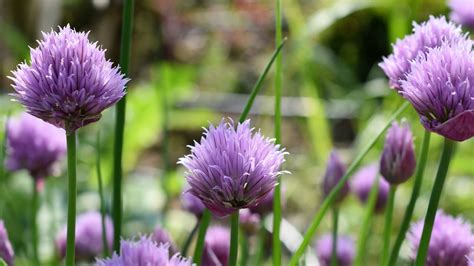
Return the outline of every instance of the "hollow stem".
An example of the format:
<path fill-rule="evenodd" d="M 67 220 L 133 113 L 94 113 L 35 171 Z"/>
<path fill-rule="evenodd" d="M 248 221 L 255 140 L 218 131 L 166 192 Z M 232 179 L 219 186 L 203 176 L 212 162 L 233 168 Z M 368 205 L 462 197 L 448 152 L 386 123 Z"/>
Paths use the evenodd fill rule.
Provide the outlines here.
<path fill-rule="evenodd" d="M 448 170 L 454 148 L 455 142 L 445 138 L 445 140 L 442 153 L 437 173 L 431 195 L 427 211 L 425 218 L 424 225 L 419 247 L 418 252 L 415 263 L 416 266 L 421 266 L 425 264 L 427 254 L 432 231 L 437 210 L 442 191 Z"/>
<path fill-rule="evenodd" d="M 38 232 L 37 217 L 39 202 L 39 192 L 37 187 L 37 183 L 36 179 L 34 179 L 32 185 L 32 192 L 31 209 L 32 207 L 31 220 L 32 226 L 31 231 L 33 255 L 33 260 L 37 266 L 38 265 L 39 265 L 38 242 Z"/>
<path fill-rule="evenodd" d="M 281 266 L 281 251 L 280 230 L 282 213 L 281 215 L 281 179 L 279 176 L 278 183 L 274 189 L 273 216 L 272 246 L 273 264 L 275 266 Z M 281 143 L 281 107 L 282 85 L 282 57 L 280 53 L 276 58 L 275 75 L 275 95 L 274 118 L 274 129 L 275 141 L 277 144 Z M 281 0 L 275 0 L 275 45 L 278 46 L 282 41 L 282 5 Z"/>
<path fill-rule="evenodd" d="M 182 252 L 182 256 L 186 257 L 188 251 L 193 238 L 197 231 L 198 231 L 200 223 L 200 220 L 198 220 L 190 233 L 187 238 L 183 246 Z"/>
<path fill-rule="evenodd" d="M 399 252 L 402 244 L 405 239 L 405 235 L 408 230 L 413 213 L 415 205 L 419 195 L 422 183 L 424 171 L 426 165 L 427 157 L 429 149 L 430 139 L 431 133 L 426 130 L 425 131 L 421 148 L 418 158 L 418 163 L 414 181 L 413 188 L 410 200 L 406 208 L 405 212 L 398 234 L 390 255 L 389 266 L 395 266 L 397 261 Z"/>
<path fill-rule="evenodd" d="M 378 134 L 372 138 L 372 139 L 362 151 L 355 159 L 351 165 L 350 165 L 345 174 L 328 195 L 323 202 L 320 208 L 313 218 L 310 225 L 307 230 L 305 234 L 302 242 L 294 254 L 291 258 L 289 265 L 294 266 L 298 265 L 301 258 L 312 239 L 321 221 L 324 216 L 339 192 L 342 188 L 344 184 L 358 167 L 362 160 L 365 156 L 372 148 L 375 144 L 378 139 L 386 130 L 391 124 L 393 120 L 397 117 L 408 107 L 409 103 L 407 101 L 397 109 L 387 121 Z"/>
<path fill-rule="evenodd" d="M 203 214 L 199 223 L 199 230 L 198 237 L 195 249 L 193 260 L 196 265 L 201 265 L 202 258 L 202 254 L 204 249 L 205 238 L 207 230 L 208 227 L 210 223 L 211 215 L 210 211 L 206 208 Z"/>
<path fill-rule="evenodd" d="M 231 215 L 231 237 L 230 244 L 229 257 L 229 261 L 228 265 L 231 266 L 235 266 L 237 265 L 237 261 L 239 238 L 239 212 L 237 211 Z"/>
<path fill-rule="evenodd" d="M 337 206 L 333 206 L 333 218 L 332 245 L 332 251 L 331 262 L 331 266 L 337 266 L 337 254 L 338 226 L 339 211 Z"/>
<path fill-rule="evenodd" d="M 394 202 L 397 185 L 391 185 L 390 187 L 387 206 L 385 210 L 385 217 L 384 228 L 383 243 L 382 264 L 382 265 L 386 265 L 388 261 L 389 257 L 390 243 L 391 229 L 393 217 Z"/>
<path fill-rule="evenodd" d="M 122 223 L 122 177 L 123 173 L 122 164 L 123 144 L 125 121 L 126 99 L 126 95 L 117 103 L 116 112 L 115 133 L 114 146 L 113 169 L 113 214 L 112 214 L 114 229 L 114 239 L 113 248 L 118 254 L 120 251 L 120 242 Z M 131 51 L 131 46 L 133 23 L 134 0 L 123 0 L 124 7 L 123 10 L 120 55 L 120 65 L 122 73 L 126 75 L 129 73 L 129 66 Z"/>
<path fill-rule="evenodd" d="M 108 258 L 109 254 L 109 245 L 107 240 L 106 219 L 106 215 L 103 185 L 101 167 L 101 161 L 100 148 L 101 144 L 100 137 L 100 131 L 97 132 L 96 149 L 96 167 L 98 182 L 99 197 L 100 201 L 101 223 L 102 234 L 103 256 Z"/>
<path fill-rule="evenodd" d="M 239 265 L 242 266 L 246 266 L 248 262 L 249 252 L 249 245 L 248 236 L 242 231 L 244 230 L 239 230 L 241 231 L 240 238 L 240 248 L 241 252 L 240 263 Z"/>
<path fill-rule="evenodd" d="M 68 199 L 67 222 L 67 235 L 66 258 L 66 265 L 70 266 L 74 265 L 75 257 L 75 233 L 76 211 L 76 149 L 76 132 L 68 132 L 67 135 L 67 145 L 68 185 Z"/>

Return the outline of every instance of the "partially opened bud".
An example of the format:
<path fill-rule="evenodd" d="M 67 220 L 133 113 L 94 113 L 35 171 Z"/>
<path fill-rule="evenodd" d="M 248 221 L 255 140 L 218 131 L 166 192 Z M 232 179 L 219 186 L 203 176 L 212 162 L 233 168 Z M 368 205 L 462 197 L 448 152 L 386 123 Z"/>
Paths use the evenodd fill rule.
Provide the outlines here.
<path fill-rule="evenodd" d="M 402 126 L 395 122 L 389 130 L 386 137 L 385 144 L 381 158 L 380 165 L 380 172 L 385 179 L 392 185 L 396 185 L 404 182 L 413 175 L 416 167 L 416 162 L 412 134 L 407 123 L 403 123 Z"/>
<path fill-rule="evenodd" d="M 346 168 L 335 151 L 332 151 L 329 158 L 325 175 L 323 181 L 323 191 L 325 196 L 328 196 L 332 190 L 338 183 L 342 178 L 346 172 Z M 342 188 L 339 192 L 336 198 L 336 202 L 341 202 L 349 193 L 349 185 L 346 181 Z"/>

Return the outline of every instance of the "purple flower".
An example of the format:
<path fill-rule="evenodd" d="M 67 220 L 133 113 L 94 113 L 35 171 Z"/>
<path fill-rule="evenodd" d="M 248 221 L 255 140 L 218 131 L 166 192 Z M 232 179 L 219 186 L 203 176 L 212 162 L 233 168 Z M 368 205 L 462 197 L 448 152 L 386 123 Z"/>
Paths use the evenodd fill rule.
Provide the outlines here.
<path fill-rule="evenodd" d="M 412 72 L 407 75 L 407 80 L 402 82 L 403 86 L 403 95 L 413 106 L 418 113 L 422 124 L 428 130 L 439 134 L 449 139 L 457 141 L 463 141 L 474 136 L 474 71 L 474 54 L 472 51 L 472 41 L 464 40 L 457 43 L 450 44 L 446 43 L 439 47 L 430 49 L 426 55 L 420 55 L 417 61 L 413 61 L 411 65 Z"/>
<path fill-rule="evenodd" d="M 389 130 L 387 134 L 383 151 L 380 163 L 380 172 L 385 179 L 391 184 L 396 185 L 404 182 L 413 175 L 416 167 L 416 162 L 412 135 L 408 123 L 402 123 L 401 127 L 398 123 L 394 122 Z"/>
<path fill-rule="evenodd" d="M 342 178 L 346 172 L 346 168 L 335 151 L 332 151 L 329 158 L 327 165 L 326 171 L 323 180 L 323 190 L 324 196 L 328 196 L 332 190 Z M 335 203 L 339 203 L 348 195 L 350 190 L 348 182 L 345 182 L 342 188 L 337 195 Z"/>
<path fill-rule="evenodd" d="M 342 266 L 348 266 L 352 265 L 353 260 L 354 256 L 354 242 L 350 237 L 341 235 L 337 237 L 337 245 L 336 250 L 337 264 L 335 265 Z M 326 234 L 319 239 L 316 244 L 316 252 L 321 266 L 330 266 L 332 257 L 333 249 L 333 238 L 331 234 Z"/>
<path fill-rule="evenodd" d="M 230 246 L 230 230 L 227 228 L 219 226 L 215 226 L 209 228 L 206 234 L 205 243 L 202 260 L 202 266 L 224 266 L 228 265 L 229 252 Z"/>
<path fill-rule="evenodd" d="M 249 210 L 254 213 L 260 214 L 262 217 L 267 214 L 273 211 L 273 209 L 274 189 L 272 189 L 268 194 L 261 199 L 258 205 L 249 207 Z M 285 204 L 285 198 L 284 196 L 285 192 L 285 188 L 283 185 L 281 188 L 281 203 L 283 208 Z"/>
<path fill-rule="evenodd" d="M 379 170 L 377 164 L 372 164 L 362 168 L 354 174 L 353 180 L 351 184 L 351 188 L 362 202 L 366 203 L 369 197 L 370 191 L 375 183 Z M 381 212 L 384 208 L 387 200 L 390 184 L 384 179 L 379 177 L 379 185 L 376 203 L 375 206 L 375 212 Z"/>
<path fill-rule="evenodd" d="M 120 251 L 120 255 L 114 253 L 111 258 L 103 260 L 98 260 L 96 265 L 99 266 L 173 266 L 191 266 L 192 264 L 191 260 L 183 257 L 178 253 L 177 253 L 170 257 L 169 246 L 168 244 L 159 244 L 159 245 L 148 237 L 143 236 L 137 241 L 131 241 L 121 240 Z"/>
<path fill-rule="evenodd" d="M 403 90 L 402 85 L 402 81 L 406 79 L 406 75 L 411 72 L 411 67 L 410 62 L 415 59 L 416 59 L 419 54 L 423 54 L 427 52 L 429 48 L 438 47 L 444 42 L 452 43 L 464 39 L 465 37 L 462 33 L 460 27 L 446 20 L 446 18 L 442 16 L 438 18 L 431 16 L 429 20 L 419 25 L 414 22 L 413 25 L 414 29 L 412 34 L 407 36 L 401 40 L 397 40 L 393 48 L 393 52 L 388 58 L 384 57 L 382 62 L 379 65 L 389 78 L 390 86 L 398 91 Z"/>
<path fill-rule="evenodd" d="M 249 209 L 241 209 L 240 212 L 239 220 L 240 224 L 241 227 L 246 234 L 251 235 L 255 234 L 258 230 L 260 226 L 260 215 L 256 213 L 252 213 Z"/>
<path fill-rule="evenodd" d="M 79 215 L 76 220 L 76 227 L 75 232 L 76 236 L 75 241 L 75 253 L 77 261 L 85 261 L 89 262 L 94 260 L 94 258 L 102 254 L 103 248 L 101 214 L 99 212 L 91 211 Z M 56 240 L 56 247 L 61 258 L 65 257 L 66 249 L 66 241 L 67 227 L 64 227 L 60 232 Z M 113 238 L 113 225 L 110 218 L 107 216 L 105 221 L 107 241 L 109 250 L 112 248 Z"/>
<path fill-rule="evenodd" d="M 169 244 L 170 252 L 173 253 L 173 254 L 178 252 L 178 250 L 176 246 L 167 231 L 162 228 L 163 227 L 157 226 L 154 231 L 151 237 L 152 240 L 158 244 Z"/>
<path fill-rule="evenodd" d="M 183 192 L 181 196 L 181 203 L 184 209 L 193 214 L 197 217 L 201 217 L 205 209 L 204 205 L 200 199 L 189 192 Z"/>
<path fill-rule="evenodd" d="M 64 157 L 66 150 L 66 140 L 64 130 L 55 127 L 43 121 L 28 114 L 22 114 L 20 117 L 9 120 L 7 128 L 7 154 L 6 167 L 11 171 L 15 171 L 23 169 L 28 170 L 30 174 L 37 182 L 40 187 L 43 179 L 51 175 L 57 174 L 58 170 L 58 162 Z"/>
<path fill-rule="evenodd" d="M 279 169 L 284 160 L 285 151 L 281 150 L 279 145 L 275 145 L 273 140 L 263 137 L 260 132 L 254 132 L 250 125 L 250 120 L 240 123 L 235 127 L 234 123 L 222 121 L 216 128 L 212 124 L 205 131 L 200 143 L 195 142 L 195 146 L 191 146 L 191 154 L 180 159 L 179 163 L 187 167 L 186 178 L 191 188 L 189 192 L 201 199 L 204 205 L 216 216 L 221 217 L 231 214 L 240 209 L 256 206 L 274 187 L 277 183 L 277 177 L 283 173 Z"/>
<path fill-rule="evenodd" d="M 21 63 L 10 78 L 14 84 L 12 85 L 16 92 L 15 96 L 16 100 L 23 104 L 29 113 L 45 121 L 62 128 L 71 133 L 81 127 L 100 119 L 102 111 L 114 104 L 123 97 L 125 85 L 128 81 L 120 72 L 117 67 L 113 67 L 111 62 L 105 59 L 105 51 L 95 43 L 91 43 L 88 39 L 88 33 L 78 32 L 68 26 L 60 28 L 58 32 L 43 33 L 43 40 L 38 42 L 38 47 L 31 50 L 31 64 Z"/>
<path fill-rule="evenodd" d="M 452 12 L 450 13 L 450 17 L 452 21 L 470 28 L 474 28 L 474 3 L 470 0 L 449 0 L 447 5 L 451 8 Z"/>
<path fill-rule="evenodd" d="M 459 266 L 468 265 L 468 257 L 474 245 L 474 236 L 471 224 L 461 218 L 456 218 L 446 214 L 443 211 L 439 210 L 436 215 L 427 255 L 426 266 L 434 266 L 438 265 L 449 266 Z M 424 225 L 424 220 L 422 219 L 411 226 L 408 237 L 412 250 L 411 258 L 415 259 L 416 257 Z"/>
<path fill-rule="evenodd" d="M 4 260 L 7 264 L 8 266 L 12 266 L 14 263 L 14 252 L 9 239 L 8 236 L 3 220 L 0 220 L 0 258 Z"/>

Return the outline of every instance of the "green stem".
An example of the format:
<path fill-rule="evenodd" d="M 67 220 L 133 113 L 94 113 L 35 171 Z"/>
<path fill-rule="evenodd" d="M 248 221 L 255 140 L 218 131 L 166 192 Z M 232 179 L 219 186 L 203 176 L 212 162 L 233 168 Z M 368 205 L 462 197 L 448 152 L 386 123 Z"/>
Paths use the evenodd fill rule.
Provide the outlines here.
<path fill-rule="evenodd" d="M 10 116 L 10 111 L 9 111 L 6 116 L 4 127 L 4 132 L 2 141 L 0 149 L 0 183 L 4 182 L 6 177 L 5 163 L 6 155 L 7 142 L 8 128 L 8 124 Z"/>
<path fill-rule="evenodd" d="M 68 199 L 67 222 L 67 235 L 66 258 L 66 265 L 70 266 L 74 265 L 75 259 L 75 233 L 76 211 L 76 193 L 77 195 L 76 186 L 76 131 L 67 133 L 67 154 L 68 176 Z"/>
<path fill-rule="evenodd" d="M 38 264 L 39 266 L 38 244 L 38 234 L 37 217 L 39 202 L 39 192 L 37 186 L 37 182 L 35 178 L 33 178 L 32 197 L 32 205 L 31 203 L 32 212 L 31 217 L 32 219 L 31 224 L 32 222 L 32 227 L 31 231 L 32 235 L 33 260 L 37 266 Z"/>
<path fill-rule="evenodd" d="M 451 159 L 454 150 L 455 142 L 445 138 L 444 146 L 439 165 L 438 170 L 435 181 L 432 191 L 425 219 L 424 224 L 422 235 L 419 246 L 415 264 L 417 266 L 421 266 L 425 264 L 427 254 L 432 231 L 437 210 L 440 198 L 446 177 Z"/>
<path fill-rule="evenodd" d="M 182 256 L 186 257 L 188 251 L 193 238 L 194 238 L 194 236 L 198 230 L 200 222 L 198 220 L 190 233 L 187 238 L 183 246 L 182 252 Z"/>
<path fill-rule="evenodd" d="M 410 104 L 406 102 L 400 106 L 386 122 L 386 123 L 377 135 L 373 138 L 356 158 L 347 170 L 345 174 L 325 199 L 322 204 L 320 209 L 314 216 L 310 225 L 305 234 L 302 242 L 295 253 L 292 257 L 289 265 L 294 266 L 298 265 L 300 259 L 304 253 L 316 231 L 322 219 L 340 191 L 345 183 L 353 173 L 359 165 L 365 156 L 372 148 L 380 137 L 391 124 L 395 118 L 399 116 Z"/>
<path fill-rule="evenodd" d="M 113 168 L 113 213 L 114 239 L 113 248 L 118 254 L 120 251 L 120 242 L 122 223 L 122 177 L 123 173 L 122 164 L 123 144 L 125 120 L 126 100 L 126 95 L 117 103 L 116 115 L 114 147 Z M 123 2 L 124 6 L 123 11 L 120 56 L 120 65 L 122 73 L 128 76 L 129 70 L 129 66 L 131 51 L 131 44 L 133 24 L 133 20 L 134 0 L 125 0 Z"/>
<path fill-rule="evenodd" d="M 338 224 L 339 212 L 338 207 L 334 206 L 333 207 L 333 218 L 332 245 L 332 251 L 331 262 L 331 266 L 336 266 L 338 265 L 337 254 L 337 250 L 338 230 Z"/>
<path fill-rule="evenodd" d="M 102 178 L 101 165 L 101 159 L 100 148 L 101 144 L 100 137 L 100 129 L 97 133 L 96 148 L 96 167 L 98 182 L 98 186 L 100 203 L 101 219 L 102 236 L 103 252 L 103 256 L 108 258 L 109 254 L 109 247 L 107 239 L 107 233 L 105 219 L 106 221 L 106 215 L 104 195 Z"/>
<path fill-rule="evenodd" d="M 238 238 L 239 234 L 239 213 L 237 210 L 235 213 L 231 214 L 231 237 L 230 244 L 229 257 L 229 261 L 228 265 L 231 266 L 236 266 L 237 264 L 238 246 L 239 242 Z"/>
<path fill-rule="evenodd" d="M 246 266 L 248 262 L 249 252 L 249 243 L 248 238 L 242 230 L 239 231 L 241 231 L 240 238 L 240 245 L 241 255 L 240 262 L 240 266 Z"/>
<path fill-rule="evenodd" d="M 370 230 L 371 229 L 373 213 L 374 213 L 378 196 L 379 188 L 380 177 L 378 174 L 371 189 L 368 198 L 364 215 L 361 229 L 360 229 L 357 243 L 356 256 L 354 262 L 354 266 L 359 266 L 363 265 L 364 254 L 365 254 L 367 250 L 366 248 Z"/>
<path fill-rule="evenodd" d="M 201 265 L 203 251 L 204 249 L 205 238 L 208 226 L 209 226 L 211 218 L 211 214 L 209 210 L 207 209 L 206 208 L 199 222 L 199 232 L 194 254 L 193 261 L 196 265 Z"/>
<path fill-rule="evenodd" d="M 429 148 L 430 138 L 431 135 L 429 131 L 425 130 L 425 131 L 421 148 L 418 158 L 418 165 L 416 170 L 414 183 L 411 197 L 406 209 L 396 240 L 392 249 L 388 266 L 395 266 L 397 261 L 399 252 L 402 244 L 405 239 L 406 232 L 408 231 L 411 219 L 417 199 L 418 198 L 422 183 L 424 171 L 426 165 Z"/>
<path fill-rule="evenodd" d="M 260 229 L 258 234 L 257 249 L 255 256 L 255 263 L 252 265 L 262 265 L 261 261 L 262 262 L 265 250 L 266 228 L 265 230 L 264 224 L 264 220 L 263 217 L 260 225 Z"/>
<path fill-rule="evenodd" d="M 254 101 L 260 90 L 262 86 L 262 84 L 266 77 L 273 63 L 277 57 L 280 53 L 282 49 L 285 44 L 287 39 L 285 38 L 279 45 L 275 51 L 274 52 L 270 60 L 265 67 L 264 71 L 261 73 L 251 92 L 246 104 L 240 116 L 239 121 L 240 122 L 244 122 L 244 121 L 247 117 L 253 105 Z"/>
<path fill-rule="evenodd" d="M 383 243 L 382 264 L 383 265 L 387 265 L 388 259 L 389 259 L 390 241 L 391 231 L 393 216 L 394 203 L 395 195 L 397 187 L 396 185 L 391 185 L 390 187 L 387 206 L 385 210 L 385 217 L 384 228 Z"/>
<path fill-rule="evenodd" d="M 278 183 L 274 189 L 273 216 L 273 228 L 272 232 L 273 236 L 272 246 L 273 262 L 274 266 L 281 266 L 281 251 L 280 230 L 282 214 L 281 213 L 281 177 L 278 177 Z M 275 97 L 274 120 L 274 128 L 275 142 L 280 145 L 281 141 L 281 108 L 282 86 L 282 57 L 280 53 L 276 58 L 275 75 Z M 275 45 L 278 46 L 282 41 L 282 5 L 281 0 L 276 0 L 275 13 Z"/>

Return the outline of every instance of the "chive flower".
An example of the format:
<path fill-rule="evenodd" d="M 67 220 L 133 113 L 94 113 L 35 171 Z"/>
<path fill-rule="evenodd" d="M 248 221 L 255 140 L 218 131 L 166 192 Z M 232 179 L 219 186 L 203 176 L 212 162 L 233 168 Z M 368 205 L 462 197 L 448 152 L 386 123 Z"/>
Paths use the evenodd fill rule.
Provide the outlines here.
<path fill-rule="evenodd" d="M 325 174 L 323 178 L 323 193 L 326 198 L 333 189 L 343 177 L 346 171 L 346 168 L 336 151 L 332 151 L 329 158 Z M 335 203 L 340 203 L 348 195 L 350 190 L 348 182 L 345 182 L 342 188 L 338 193 L 335 200 Z"/>
<path fill-rule="evenodd" d="M 113 67 L 111 62 L 105 59 L 105 50 L 95 43 L 91 43 L 88 39 L 88 33 L 77 32 L 68 25 L 62 28 L 60 26 L 58 32 L 43 33 L 43 39 L 38 42 L 38 47 L 30 49 L 31 58 L 30 63 L 21 63 L 10 78 L 13 82 L 15 100 L 19 102 L 26 108 L 28 113 L 56 126 L 65 129 L 68 133 L 76 131 L 77 129 L 100 119 L 101 112 L 121 99 L 125 93 L 124 88 L 128 81 L 120 72 L 118 67 Z"/>
<path fill-rule="evenodd" d="M 444 213 L 442 210 L 439 210 L 436 215 L 427 255 L 426 266 L 435 266 L 439 265 L 448 266 L 468 266 L 468 257 L 471 253 L 474 246 L 474 235 L 472 231 L 472 225 L 465 220 L 459 217 L 454 217 Z M 424 220 L 422 219 L 411 226 L 408 236 L 408 239 L 411 245 L 411 259 L 415 259 L 416 257 L 424 225 Z"/>
<path fill-rule="evenodd" d="M 450 19 L 456 23 L 460 24 L 469 28 L 474 28 L 474 5 L 472 1 L 468 0 L 449 0 L 448 5 L 452 11 L 450 14 Z"/>
<path fill-rule="evenodd" d="M 251 212 L 249 209 L 241 209 L 239 215 L 239 222 L 242 229 L 247 235 L 251 235 L 255 234 L 258 230 L 260 226 L 261 219 L 259 214 Z"/>
<path fill-rule="evenodd" d="M 255 132 L 250 126 L 250 119 L 236 125 L 231 121 L 227 122 L 223 120 L 217 127 L 211 124 L 202 137 L 200 143 L 196 142 L 191 148 L 191 153 L 178 161 L 187 169 L 186 178 L 190 186 L 189 192 L 198 197 L 209 210 L 217 217 L 227 216 L 241 209 L 247 208 L 258 205 L 261 200 L 277 185 L 277 177 L 285 172 L 279 170 L 286 152 L 274 143 L 273 139 L 265 138 L 259 131 Z"/>
<path fill-rule="evenodd" d="M 6 168 L 10 171 L 27 170 L 34 179 L 38 189 L 41 189 L 45 178 L 59 173 L 59 162 L 64 158 L 66 151 L 66 140 L 64 130 L 55 127 L 39 119 L 28 114 L 24 113 L 20 117 L 10 119 L 7 126 L 7 133 Z"/>
<path fill-rule="evenodd" d="M 372 164 L 362 168 L 355 173 L 352 179 L 351 188 L 359 199 L 365 204 L 368 200 L 370 192 L 375 183 L 379 170 L 378 166 L 376 164 Z M 384 210 L 388 196 L 390 186 L 388 182 L 383 178 L 379 178 L 379 184 L 376 202 L 375 205 L 375 212 L 380 212 Z"/>
<path fill-rule="evenodd" d="M 205 209 L 204 205 L 200 199 L 189 192 L 183 192 L 181 196 L 181 203 L 184 209 L 189 212 L 193 214 L 197 217 L 201 217 Z"/>
<path fill-rule="evenodd" d="M 174 242 L 166 230 L 159 226 L 157 226 L 153 232 L 152 236 L 151 234 L 151 239 L 158 244 L 168 244 L 170 249 L 170 252 L 173 253 L 173 254 L 178 252 L 178 250 Z"/>
<path fill-rule="evenodd" d="M 228 265 L 230 244 L 230 231 L 228 228 L 220 226 L 213 226 L 208 229 L 206 234 L 204 247 L 202 259 L 202 266 Z"/>
<path fill-rule="evenodd" d="M 4 260 L 8 266 L 10 266 L 14 265 L 14 252 L 12 246 L 10 242 L 6 228 L 5 228 L 3 220 L 0 220 L 0 258 Z"/>
<path fill-rule="evenodd" d="M 184 258 L 178 253 L 171 255 L 169 249 L 169 244 L 158 244 L 148 237 L 143 236 L 137 241 L 125 240 L 121 240 L 120 251 L 120 255 L 114 252 L 111 258 L 97 261 L 97 266 L 152 266 L 156 265 L 177 266 L 189 266 L 193 265 L 190 259 Z"/>
<path fill-rule="evenodd" d="M 414 174 L 416 166 L 415 152 L 414 151 L 413 137 L 408 124 L 406 123 L 399 124 L 394 122 L 388 132 L 386 138 L 385 143 L 380 162 L 380 173 L 390 184 L 397 185 L 404 182 Z"/>
<path fill-rule="evenodd" d="M 413 33 L 400 40 L 397 40 L 393 47 L 393 53 L 387 57 L 384 57 L 382 62 L 379 65 L 388 77 L 390 86 L 400 92 L 403 90 L 402 85 L 402 81 L 406 79 L 406 75 L 411 72 L 411 66 L 410 62 L 416 59 L 419 54 L 424 54 L 431 48 L 440 46 L 444 42 L 450 43 L 459 41 L 465 38 L 465 35 L 463 35 L 460 27 L 451 22 L 448 22 L 444 16 L 436 17 L 430 16 L 429 20 L 421 24 L 413 23 Z"/>
<path fill-rule="evenodd" d="M 445 43 L 440 47 L 429 49 L 427 55 L 420 55 L 417 60 L 411 63 L 412 72 L 407 75 L 407 80 L 402 82 L 403 86 L 403 91 L 402 95 L 411 103 L 420 116 L 420 121 L 427 130 L 437 133 L 451 140 L 458 141 L 464 141 L 474 136 L 474 71 L 474 54 L 472 50 L 472 41 L 468 40 L 464 40 L 454 44 Z"/>
<path fill-rule="evenodd" d="M 349 236 L 340 235 L 335 239 L 337 239 L 336 256 L 337 261 L 336 265 L 341 266 L 351 266 L 354 258 L 355 250 L 354 246 L 354 242 Z M 332 258 L 333 250 L 333 238 L 331 234 L 324 234 L 316 243 L 316 253 L 321 266 L 330 266 Z"/>
<path fill-rule="evenodd" d="M 94 211 L 91 211 L 78 215 L 76 220 L 75 239 L 75 257 L 76 261 L 92 262 L 98 256 L 102 255 L 103 251 L 102 226 L 101 213 Z M 59 233 L 56 239 L 56 247 L 60 257 L 64 258 L 66 251 L 67 229 L 66 225 Z M 105 222 L 107 244 L 110 251 L 113 243 L 113 227 L 112 220 L 108 217 L 106 217 Z"/>

